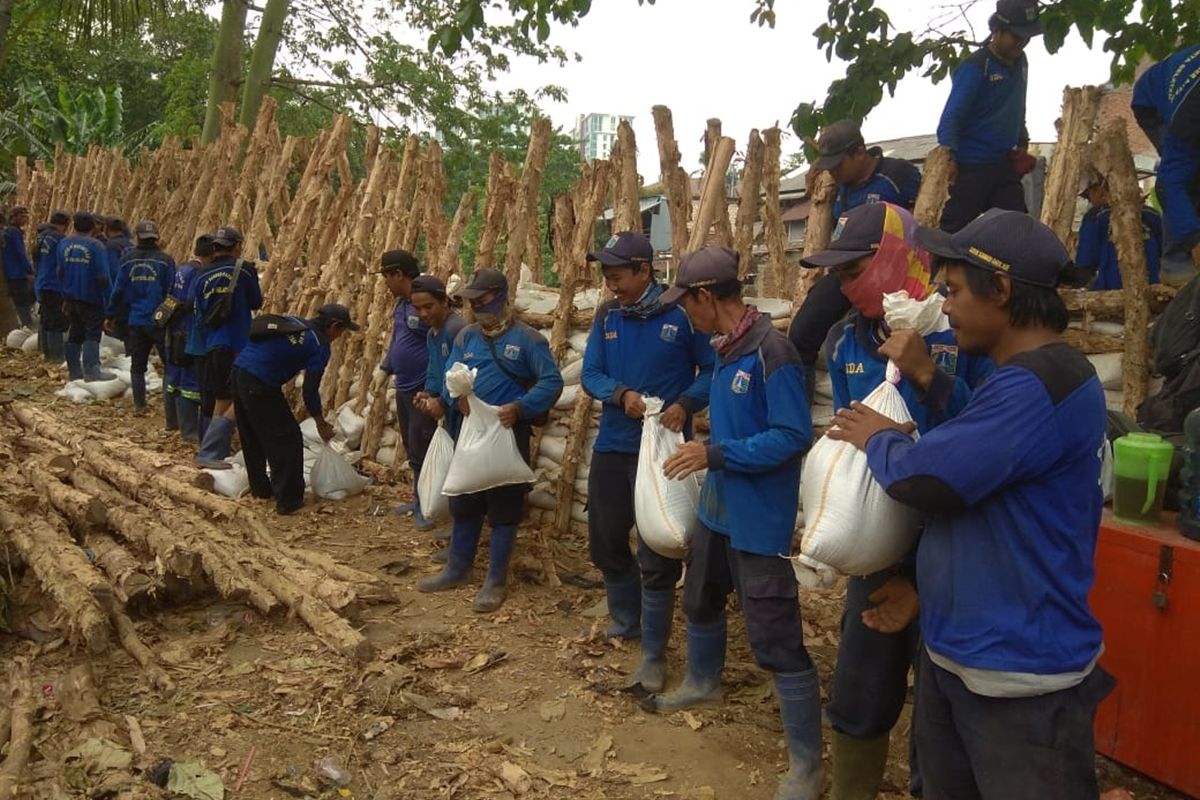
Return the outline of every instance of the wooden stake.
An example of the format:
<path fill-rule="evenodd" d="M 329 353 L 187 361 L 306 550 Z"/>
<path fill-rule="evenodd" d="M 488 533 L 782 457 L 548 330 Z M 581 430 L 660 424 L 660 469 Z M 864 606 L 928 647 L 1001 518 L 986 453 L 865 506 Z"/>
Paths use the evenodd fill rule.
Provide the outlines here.
<path fill-rule="evenodd" d="M 1094 130 L 1100 102 L 1100 91 L 1094 85 L 1081 88 L 1064 88 L 1061 133 L 1046 177 L 1041 219 L 1064 243 L 1068 240 L 1074 222 L 1080 170 L 1087 157 L 1087 147 Z"/>
<path fill-rule="evenodd" d="M 750 132 L 739 190 L 739 199 L 733 245 L 739 254 L 739 275 L 743 280 L 751 269 L 753 261 L 753 243 L 754 225 L 759 215 L 759 198 L 764 166 L 764 149 L 762 140 L 757 129 Z M 777 183 L 779 171 L 776 161 L 775 175 Z M 773 200 L 768 194 L 768 203 Z"/>
<path fill-rule="evenodd" d="M 926 227 L 937 228 L 940 223 L 942 214 L 949 195 L 951 171 L 954 164 L 951 150 L 944 146 L 937 146 L 930 151 L 924 163 L 922 180 L 914 208 L 914 217 L 918 223 Z"/>
<path fill-rule="evenodd" d="M 709 228 L 715 224 L 720 232 L 721 226 L 719 220 L 723 217 L 728 228 L 728 204 L 725 179 L 735 148 L 733 138 L 721 137 L 714 147 L 706 169 L 701 189 L 701 198 L 697 217 L 691 231 L 687 247 L 689 253 L 704 247 L 709 237 Z M 722 235 L 718 232 L 718 242 Z"/>
<path fill-rule="evenodd" d="M 543 172 L 552 134 L 551 121 L 546 117 L 538 117 L 532 123 L 526 156 L 512 208 L 512 213 L 508 214 L 505 260 L 505 273 L 508 280 L 510 296 L 515 297 L 523 257 L 528 241 L 528 232 L 531 225 L 536 225 Z"/>
<path fill-rule="evenodd" d="M 484 217 L 475 259 L 475 267 L 495 267 L 497 263 L 496 256 L 496 249 L 505 212 L 515 192 L 515 187 L 505 172 L 507 165 L 501 153 L 494 151 L 489 155 L 489 171 L 485 201 Z"/>
<path fill-rule="evenodd" d="M 612 228 L 613 234 L 627 231 L 642 232 L 642 228 L 636 142 L 632 127 L 627 120 L 622 120 L 618 125 L 616 146 L 611 157 L 613 180 L 614 213 Z"/>
<path fill-rule="evenodd" d="M 763 233 L 768 252 L 767 276 L 773 276 L 767 281 L 777 287 L 782 287 L 788 282 L 786 278 L 788 267 L 785 253 L 787 237 L 782 220 L 779 198 L 781 181 L 781 136 L 778 125 L 763 131 L 764 146 L 762 159 L 764 204 L 762 209 Z"/>
<path fill-rule="evenodd" d="M 721 210 L 725 213 L 717 213 L 714 220 L 715 234 L 706 243 L 733 247 L 734 243 L 734 238 L 729 217 L 727 195 L 726 191 L 726 198 L 725 207 Z M 722 138 L 722 124 L 720 119 L 710 118 L 707 122 L 705 138 L 704 162 L 708 164 L 718 144 Z M 724 181 L 724 173 L 721 180 Z"/>
<path fill-rule="evenodd" d="M 677 262 L 688 249 L 688 222 L 691 211 L 690 181 L 686 173 L 680 165 L 681 157 L 675 137 L 671 112 L 667 106 L 657 105 L 652 108 L 656 130 L 662 182 L 667 199 L 671 225 L 672 257 Z"/>

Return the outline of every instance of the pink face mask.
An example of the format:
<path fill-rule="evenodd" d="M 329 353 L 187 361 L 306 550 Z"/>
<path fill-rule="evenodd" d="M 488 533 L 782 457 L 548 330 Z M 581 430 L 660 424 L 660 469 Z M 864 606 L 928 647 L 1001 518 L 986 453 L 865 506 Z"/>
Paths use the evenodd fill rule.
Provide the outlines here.
<path fill-rule="evenodd" d="M 908 212 L 898 207 L 888 204 L 880 244 L 867 269 L 855 279 L 841 285 L 841 292 L 868 319 L 882 319 L 884 315 L 882 300 L 884 294 L 905 290 L 912 299 L 923 300 L 930 292 L 928 256 L 912 243 L 912 233 L 916 226 Z"/>

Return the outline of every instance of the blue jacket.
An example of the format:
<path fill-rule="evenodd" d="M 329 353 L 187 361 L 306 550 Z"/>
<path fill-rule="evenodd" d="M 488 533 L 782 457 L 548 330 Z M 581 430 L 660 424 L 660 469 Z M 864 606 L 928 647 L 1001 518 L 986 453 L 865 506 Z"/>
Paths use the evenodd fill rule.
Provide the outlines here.
<path fill-rule="evenodd" d="M 924 336 L 937 369 L 930 387 L 923 393 L 903 376 L 897 387 L 920 433 L 924 433 L 940 423 L 957 415 L 968 403 L 973 391 L 993 370 L 993 363 L 986 357 L 972 356 L 960 351 L 953 330 Z M 861 401 L 885 380 L 887 360 L 878 354 L 879 343 L 872 322 L 855 311 L 849 318 L 831 330 L 825 349 L 828 368 L 831 379 L 834 409 L 848 408 L 851 401 Z"/>
<path fill-rule="evenodd" d="M 34 275 L 34 270 L 27 251 L 21 229 L 13 225 L 8 225 L 4 227 L 3 240 L 3 254 L 4 270 L 6 278 L 15 279 L 28 278 Z"/>
<path fill-rule="evenodd" d="M 171 292 L 175 278 L 176 266 L 172 257 L 157 248 L 135 248 L 127 251 L 122 260 L 107 306 L 106 316 L 114 319 L 128 306 L 128 322 L 130 326 L 149 327 L 154 326 L 153 313 Z"/>
<path fill-rule="evenodd" d="M 169 295 L 182 304 L 184 309 L 173 321 L 169 330 L 184 332 L 189 338 L 193 327 L 193 316 L 190 294 L 198 272 L 195 260 L 179 266 L 176 272 Z M 187 398 L 196 401 L 200 400 L 198 380 L 195 367 L 191 365 L 178 366 L 168 363 L 165 368 L 165 381 L 168 391 L 175 391 Z M 177 340 L 174 336 L 167 336 L 167 350 L 174 346 Z M 191 353 L 185 345 L 185 353 L 189 355 L 201 355 L 204 353 Z"/>
<path fill-rule="evenodd" d="M 298 333 L 273 335 L 249 341 L 240 351 L 234 362 L 234 366 L 249 373 L 268 385 L 281 386 L 303 370 L 305 374 L 302 392 L 306 408 L 310 416 L 318 418 L 323 415 L 320 393 L 320 384 L 330 357 L 330 344 L 320 331 L 311 327 Z M 296 317 L 287 317 L 292 321 L 307 325 L 306 321 Z"/>
<path fill-rule="evenodd" d="M 72 235 L 63 238 L 59 244 L 56 257 L 58 278 L 65 299 L 89 304 L 102 308 L 106 305 L 110 286 L 108 268 L 108 256 L 101 242 L 89 236 Z"/>
<path fill-rule="evenodd" d="M 1188 115 L 1188 120 L 1176 119 L 1176 112 L 1190 96 L 1192 104 L 1200 101 L 1200 45 L 1193 45 L 1177 51 L 1167 58 L 1149 68 L 1135 83 L 1131 106 L 1139 124 L 1158 149 L 1161 157 L 1155 188 L 1164 216 L 1169 238 L 1189 251 L 1200 241 L 1200 214 L 1197 210 L 1197 180 L 1200 173 L 1200 130 L 1186 129 L 1189 124 L 1195 126 L 1194 115 Z"/>
<path fill-rule="evenodd" d="M 1052 675 L 1083 670 L 1098 654 L 1102 631 L 1087 602 L 1094 578 L 1094 552 L 1103 505 L 1100 474 L 1107 422 L 1103 391 L 1092 367 L 1078 351 L 1061 342 L 1013 357 L 980 386 L 963 412 L 916 440 L 896 431 L 883 431 L 869 439 L 866 450 L 871 471 L 892 497 L 928 515 L 918 550 L 917 581 L 921 598 L 920 629 L 929 650 L 964 666 L 988 670 Z"/>
<path fill-rule="evenodd" d="M 603 404 L 598 436 L 594 448 L 595 452 L 638 453 L 643 423 L 624 414 L 620 396 L 628 389 L 664 400 L 664 409 L 677 401 L 692 415 L 708 406 L 715 358 L 708 336 L 696 331 L 681 308 L 672 305 L 649 319 L 623 315 L 617 300 L 611 300 L 601 305 L 595 316 L 583 358 L 581 382 L 585 391 Z M 684 436 L 691 439 L 690 420 Z"/>
<path fill-rule="evenodd" d="M 754 324 L 731 355 L 721 358 L 715 369 L 711 388 L 709 413 L 711 430 L 707 449 L 708 471 L 699 497 L 698 518 L 713 531 L 729 536 L 734 549 L 762 555 L 789 555 L 798 506 L 801 459 L 812 442 L 812 423 L 799 356 L 785 336 L 774 329 L 770 319 L 764 315 Z"/>
<path fill-rule="evenodd" d="M 46 223 L 38 228 L 37 243 L 37 264 L 34 291 L 40 296 L 42 291 L 62 292 L 58 277 L 57 252 L 58 245 L 66 234 Z"/>
<path fill-rule="evenodd" d="M 1096 278 L 1090 287 L 1094 290 L 1113 290 L 1122 288 L 1122 279 L 1118 264 L 1116 249 L 1109 236 L 1111 209 L 1107 207 L 1093 207 L 1083 216 L 1078 235 L 1076 265 L 1083 269 L 1096 271 Z M 1149 284 L 1160 283 L 1160 266 L 1163 242 L 1163 224 L 1161 215 L 1152 208 L 1145 206 L 1142 210 L 1142 228 Z"/>
<path fill-rule="evenodd" d="M 833 208 L 834 221 L 847 211 L 861 205 L 882 202 L 889 202 L 910 210 L 914 207 L 921 182 L 921 173 L 910 161 L 882 156 L 882 149 L 875 147 L 868 152 L 878 158 L 874 173 L 864 182 L 855 186 L 839 185 Z"/>
<path fill-rule="evenodd" d="M 427 336 L 428 363 L 424 391 L 432 397 L 441 397 L 443 393 L 445 373 L 451 363 L 449 359 L 456 337 L 466 325 L 466 321 L 455 311 L 451 311 L 441 328 L 435 330 L 431 328 Z M 461 422 L 461 415 L 456 404 L 451 404 L 445 411 L 445 426 L 452 436 L 456 438 Z"/>
<path fill-rule="evenodd" d="M 125 254 L 134 247 L 129 235 L 119 234 L 102 241 L 107 254 L 110 285 L 115 285 L 117 277 L 120 271 L 120 264 Z"/>
<path fill-rule="evenodd" d="M 515 322 L 493 341 L 491 347 L 478 324 L 466 325 L 457 336 L 447 361 L 449 365 L 459 362 L 478 370 L 474 383 L 473 393 L 488 404 L 499 406 L 514 402 L 520 405 L 520 419 L 531 420 L 548 411 L 553 405 L 563 386 L 561 373 L 550 352 L 548 342 L 535 330 L 522 322 Z M 526 385 L 515 383 L 496 363 L 492 355 L 493 349 L 509 371 Z M 443 404 L 447 409 L 455 402 L 443 386 L 442 395 Z"/>
<path fill-rule="evenodd" d="M 429 362 L 427 340 L 430 329 L 422 323 L 410 301 L 406 299 L 398 299 L 394 308 L 392 338 L 382 366 L 386 373 L 393 375 L 396 389 L 402 392 L 413 392 L 421 388 L 425 383 Z"/>
<path fill-rule="evenodd" d="M 937 131 L 938 144 L 951 148 L 956 163 L 970 165 L 1003 162 L 1022 139 L 1025 127 L 1028 62 L 1024 53 L 1011 67 L 996 57 L 986 45 L 965 60 L 952 74 L 952 89 L 942 114 Z"/>
<path fill-rule="evenodd" d="M 245 346 L 248 339 L 252 312 L 261 308 L 263 300 L 257 270 L 253 263 L 228 256 L 215 258 L 197 277 L 194 308 L 197 318 L 197 324 L 204 330 L 204 353 L 217 349 L 227 349 L 236 354 Z M 235 288 L 231 315 L 223 325 L 213 328 L 204 323 L 207 314 L 217 295 L 228 294 L 233 281 L 234 269 L 240 260 L 240 271 Z"/>

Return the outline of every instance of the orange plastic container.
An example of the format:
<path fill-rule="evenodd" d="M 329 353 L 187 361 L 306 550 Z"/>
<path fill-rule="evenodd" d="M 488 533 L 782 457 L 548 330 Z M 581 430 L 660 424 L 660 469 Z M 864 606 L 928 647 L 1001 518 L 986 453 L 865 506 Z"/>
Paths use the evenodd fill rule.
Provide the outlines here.
<path fill-rule="evenodd" d="M 1115 689 L 1100 707 L 1095 721 L 1096 750 L 1185 794 L 1200 797 L 1200 543 L 1179 535 L 1171 515 L 1163 515 L 1159 527 L 1121 523 L 1106 510 L 1100 529 L 1096 555 L 1096 582 L 1089 599 L 1093 610 L 1103 625 L 1105 650 L 1100 662 L 1118 681 Z"/>

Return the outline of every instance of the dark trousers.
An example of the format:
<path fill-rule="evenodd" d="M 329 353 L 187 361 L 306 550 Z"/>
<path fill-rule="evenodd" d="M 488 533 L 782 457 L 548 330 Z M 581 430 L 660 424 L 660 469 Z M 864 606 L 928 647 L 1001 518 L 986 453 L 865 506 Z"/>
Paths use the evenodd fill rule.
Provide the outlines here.
<path fill-rule="evenodd" d="M 991 698 L 972 693 L 956 675 L 939 667 L 923 651 L 918 676 L 918 698 L 914 723 L 925 800 L 1011 800 L 1015 798 L 1042 798 L 1058 800 L 1096 800 L 1099 793 L 1095 771 L 1093 725 L 1096 708 L 1113 687 L 1114 679 L 1098 665 L 1082 683 L 1070 689 L 1028 698 Z"/>
<path fill-rule="evenodd" d="M 67 341 L 71 344 L 80 345 L 87 341 L 100 341 L 103 332 L 104 310 L 99 306 L 76 300 L 70 300 L 67 304 L 68 334 Z"/>
<path fill-rule="evenodd" d="M 27 278 L 5 278 L 9 295 L 17 313 L 19 323 L 23 326 L 28 327 L 32 326 L 32 309 L 34 298 L 31 279 Z"/>
<path fill-rule="evenodd" d="M 724 613 L 728 594 L 735 590 L 745 618 L 748 639 L 757 662 L 764 670 L 791 674 L 812 668 L 812 662 L 804 646 L 796 580 L 791 564 L 787 559 L 750 553 L 734 548 L 728 536 L 714 532 L 698 521 L 693 533 L 683 591 L 683 608 L 687 621 L 693 624 L 708 625 L 718 622 Z"/>
<path fill-rule="evenodd" d="M 38 298 L 39 306 L 39 313 L 42 330 L 50 332 L 67 332 L 69 323 L 63 307 L 63 298 L 60 292 L 49 290 L 43 290 Z"/>
<path fill-rule="evenodd" d="M 498 525 L 518 525 L 524 515 L 525 498 L 531 487 L 527 484 L 513 484 L 470 494 L 449 497 L 449 508 L 451 515 L 454 519 L 473 517 L 487 517 L 490 524 L 494 527 Z M 519 423 L 513 430 L 519 452 L 527 464 L 530 459 L 531 428 L 528 423 Z"/>
<path fill-rule="evenodd" d="M 409 465 L 413 472 L 414 486 L 420 474 L 421 465 L 437 426 L 437 421 L 431 417 L 416 409 L 413 402 L 417 391 L 407 392 L 396 390 L 396 400 L 398 425 Z"/>
<path fill-rule="evenodd" d="M 652 549 L 638 536 L 636 564 L 629 545 L 629 534 L 635 524 L 634 497 L 638 459 L 638 454 L 593 452 L 588 481 L 588 509 L 589 550 L 593 563 L 608 578 L 623 577 L 640 568 L 643 588 L 654 590 L 672 590 L 682 573 L 682 561 L 661 556 Z"/>
<path fill-rule="evenodd" d="M 278 508 L 291 510 L 302 504 L 305 485 L 304 480 L 303 440 L 300 428 L 280 387 L 266 384 L 252 374 L 235 368 L 233 378 L 238 411 L 236 420 L 252 495 L 259 498 L 274 497 Z M 270 466 L 269 480 L 266 467 Z"/>
<path fill-rule="evenodd" d="M 232 365 L 234 357 L 230 350 L 223 348 L 208 351 L 197 363 L 201 400 L 201 417 L 213 417 L 215 410 L 215 405 L 218 400 L 234 400 L 234 393 L 232 381 Z"/>
<path fill-rule="evenodd" d="M 1023 213 L 1027 211 L 1021 179 L 1009 159 L 989 164 L 958 165 L 958 174 L 949 191 L 949 197 L 943 211 L 940 226 L 943 231 L 954 233 L 964 227 L 982 213 L 992 208 L 1018 211 Z"/>
<path fill-rule="evenodd" d="M 152 350 L 157 350 L 164 367 L 167 363 L 164 331 L 156 326 L 130 326 L 126 340 L 127 350 L 131 358 L 131 374 L 146 374 L 149 357 Z"/>

